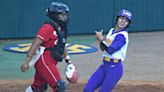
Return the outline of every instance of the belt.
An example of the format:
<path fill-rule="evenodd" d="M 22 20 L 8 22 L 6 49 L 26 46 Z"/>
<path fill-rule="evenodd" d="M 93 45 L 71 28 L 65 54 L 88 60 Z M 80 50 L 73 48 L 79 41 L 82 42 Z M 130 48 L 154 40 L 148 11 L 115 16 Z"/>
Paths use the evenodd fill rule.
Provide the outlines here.
<path fill-rule="evenodd" d="M 121 62 L 121 59 L 113 59 L 106 57 L 104 57 L 103 60 L 107 62 L 111 62 L 116 63 Z"/>

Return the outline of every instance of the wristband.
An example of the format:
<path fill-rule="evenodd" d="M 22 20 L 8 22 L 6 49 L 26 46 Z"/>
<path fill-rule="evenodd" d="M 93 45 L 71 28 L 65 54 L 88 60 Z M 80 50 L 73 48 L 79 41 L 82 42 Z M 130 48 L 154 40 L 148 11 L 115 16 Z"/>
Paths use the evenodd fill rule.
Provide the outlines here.
<path fill-rule="evenodd" d="M 107 42 L 104 40 L 102 41 L 101 41 L 100 45 L 106 50 L 107 50 L 109 46 Z"/>
<path fill-rule="evenodd" d="M 107 47 L 109 47 L 108 43 L 104 40 L 102 40 L 101 43 L 103 44 Z"/>
<path fill-rule="evenodd" d="M 67 63 L 71 63 L 71 60 L 69 55 L 68 54 L 65 58 L 65 62 Z"/>

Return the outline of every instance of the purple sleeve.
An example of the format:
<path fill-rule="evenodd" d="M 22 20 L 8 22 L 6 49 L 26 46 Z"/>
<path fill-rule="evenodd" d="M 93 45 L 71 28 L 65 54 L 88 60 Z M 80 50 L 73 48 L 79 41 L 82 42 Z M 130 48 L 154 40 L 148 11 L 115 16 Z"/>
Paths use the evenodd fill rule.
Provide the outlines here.
<path fill-rule="evenodd" d="M 119 34 L 115 37 L 115 38 L 112 43 L 106 51 L 107 51 L 107 53 L 111 55 L 112 54 L 117 51 L 121 49 L 121 47 L 123 47 L 125 45 L 126 41 L 125 37 L 123 36 L 125 35 Z"/>

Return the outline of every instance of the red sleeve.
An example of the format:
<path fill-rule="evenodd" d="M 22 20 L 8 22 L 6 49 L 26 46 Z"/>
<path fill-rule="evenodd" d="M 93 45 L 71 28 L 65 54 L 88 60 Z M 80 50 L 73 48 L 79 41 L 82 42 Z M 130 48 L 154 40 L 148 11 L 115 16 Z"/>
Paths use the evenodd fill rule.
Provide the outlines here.
<path fill-rule="evenodd" d="M 39 30 L 37 34 L 37 37 L 41 38 L 43 41 L 43 42 L 47 42 L 51 37 L 52 33 L 53 35 L 53 30 L 52 26 L 48 24 L 44 24 Z"/>

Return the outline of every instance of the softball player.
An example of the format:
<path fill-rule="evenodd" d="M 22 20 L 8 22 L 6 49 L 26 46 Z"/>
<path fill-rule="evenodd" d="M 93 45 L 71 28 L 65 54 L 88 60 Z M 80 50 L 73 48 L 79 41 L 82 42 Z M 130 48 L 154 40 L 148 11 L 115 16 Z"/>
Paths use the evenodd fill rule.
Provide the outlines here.
<path fill-rule="evenodd" d="M 111 28 L 106 37 L 103 37 L 102 32 L 103 31 L 99 32 L 96 31 L 96 37 L 100 44 L 100 48 L 103 52 L 102 57 L 103 55 L 103 64 L 99 66 L 99 67 L 93 74 L 88 81 L 84 89 L 84 92 L 94 92 L 99 86 L 99 92 L 111 92 L 114 87 L 121 78 L 123 74 L 123 67 L 122 63 L 125 59 L 126 57 L 126 53 L 128 45 L 129 40 L 128 39 L 128 32 L 126 28 L 128 27 L 131 21 L 132 14 L 130 11 L 126 10 L 121 10 L 118 15 L 116 21 L 116 26 L 113 28 Z"/>
<path fill-rule="evenodd" d="M 43 53 L 35 64 L 34 66 L 36 70 L 34 80 L 32 85 L 27 88 L 25 92 L 43 92 L 47 89 L 47 85 L 48 83 L 53 90 L 53 92 L 65 92 L 66 88 L 66 84 L 61 78 L 58 70 L 56 66 L 58 62 L 62 61 L 63 58 L 65 58 L 66 63 L 70 64 L 71 63 L 70 58 L 67 53 L 67 51 L 65 47 L 65 45 L 67 37 L 67 25 L 69 9 L 68 6 L 62 3 L 58 2 L 52 2 L 46 11 L 47 15 L 50 19 L 52 21 L 49 21 L 42 25 L 35 38 L 28 53 L 24 63 L 21 66 L 22 73 L 29 69 L 29 63 L 34 55 L 34 54 L 39 47 L 41 46 L 45 47 L 44 53 Z"/>

